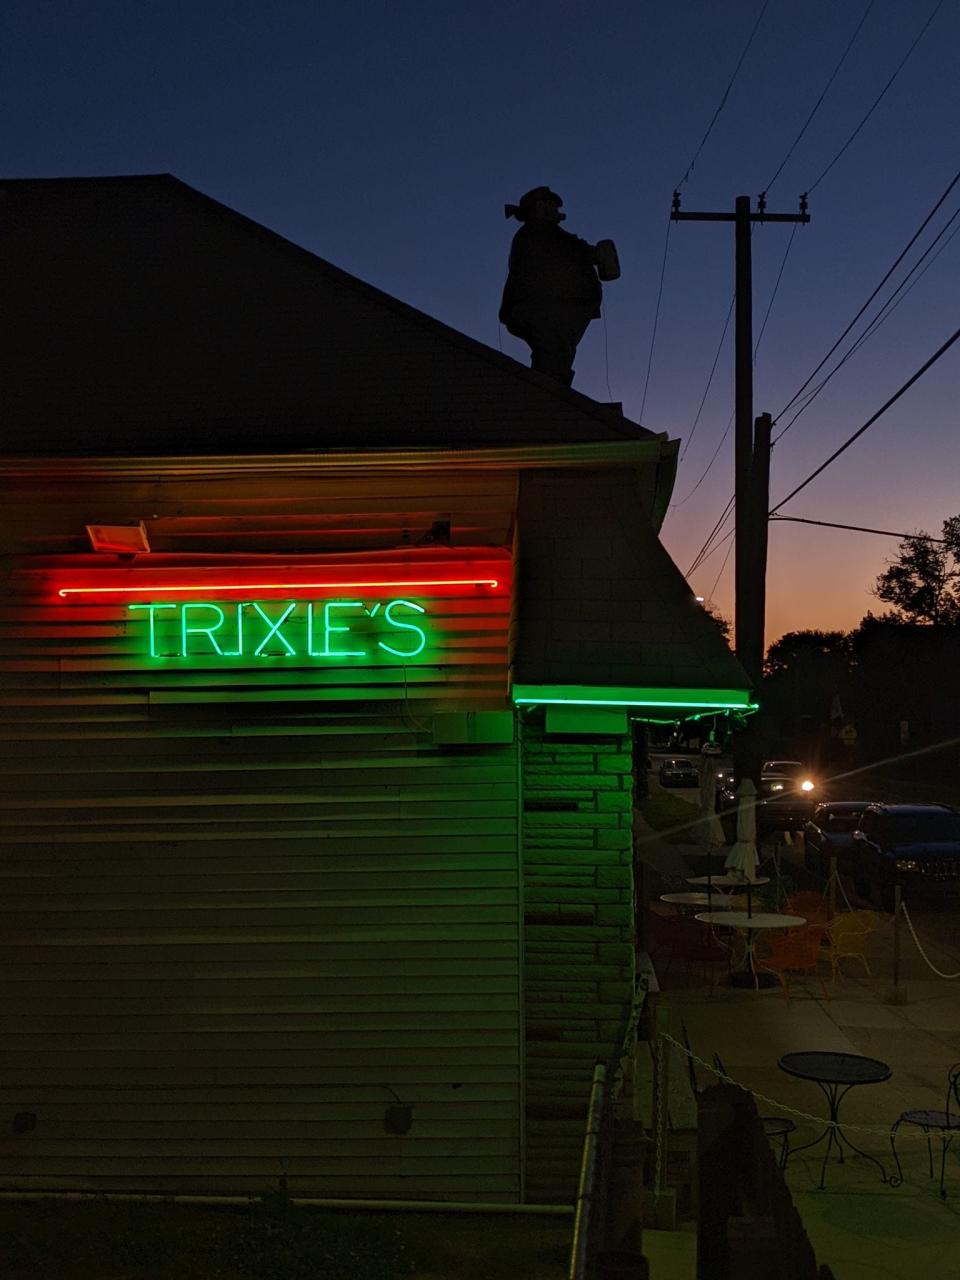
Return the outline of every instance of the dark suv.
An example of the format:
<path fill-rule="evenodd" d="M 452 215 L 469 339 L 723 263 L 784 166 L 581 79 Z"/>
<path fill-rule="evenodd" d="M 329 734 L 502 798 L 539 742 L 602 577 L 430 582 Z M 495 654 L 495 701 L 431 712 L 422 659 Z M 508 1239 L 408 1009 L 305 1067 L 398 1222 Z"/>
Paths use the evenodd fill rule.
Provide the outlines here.
<path fill-rule="evenodd" d="M 939 896 L 945 892 L 960 893 L 960 812 L 948 805 L 931 803 L 903 804 L 873 804 L 865 807 L 850 845 L 839 852 L 838 870 L 853 877 L 859 895 L 873 898 L 886 910 L 892 910 L 894 885 L 899 882 L 907 898 L 929 891 Z"/>

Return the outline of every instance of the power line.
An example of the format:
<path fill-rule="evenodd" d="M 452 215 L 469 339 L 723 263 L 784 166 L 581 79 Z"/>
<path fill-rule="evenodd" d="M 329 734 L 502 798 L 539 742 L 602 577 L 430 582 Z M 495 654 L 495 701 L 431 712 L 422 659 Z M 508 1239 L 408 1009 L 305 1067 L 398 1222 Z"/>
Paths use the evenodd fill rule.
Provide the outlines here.
<path fill-rule="evenodd" d="M 667 228 L 662 258 L 656 304 L 643 392 L 639 416 L 640 423 L 642 423 L 650 377 L 655 342 L 662 298 L 672 222 L 668 217 Z"/>
<path fill-rule="evenodd" d="M 808 188 L 808 192 L 812 193 L 849 147 L 867 122 L 895 80 L 943 5 L 944 0 L 937 0 L 934 8 L 917 36 L 873 103 L 847 140 L 812 185 Z"/>
<path fill-rule="evenodd" d="M 729 326 L 736 299 L 735 293 L 729 306 L 719 342 L 704 392 L 688 438 L 679 459 L 681 464 L 694 437 L 716 370 Z"/>
<path fill-rule="evenodd" d="M 941 346 L 877 411 L 810 475 L 772 508 L 768 515 L 773 515 L 784 505 L 816 478 L 844 452 L 900 398 L 921 377 L 947 352 L 960 337 L 959 327 Z"/>
<path fill-rule="evenodd" d="M 721 113 L 769 4 L 769 0 L 765 0 L 718 105 L 698 146 L 683 176 L 675 187 L 675 196 L 692 172 L 696 162 L 714 127 Z M 662 296 L 670 234 L 672 222 L 668 219 L 668 224 L 660 275 L 655 313 L 640 413 L 639 417 L 642 422 L 650 375 L 655 340 Z"/>
<path fill-rule="evenodd" d="M 956 185 L 960 180 L 960 171 L 958 171 L 943 192 L 895 261 L 833 345 L 798 390 L 776 416 L 774 420 L 776 423 L 783 415 L 800 397 L 805 389 L 828 360 L 864 313 L 907 254 Z M 774 443 L 785 433 L 781 431 L 775 439 Z"/>
<path fill-rule="evenodd" d="M 712 530 L 705 540 L 685 576 L 689 577 L 698 567 L 708 553 L 707 548 L 726 520 L 734 504 L 735 498 L 731 496 Z"/>
<path fill-rule="evenodd" d="M 819 526 L 867 533 L 898 538 L 903 540 L 924 541 L 943 544 L 946 539 L 938 538 L 923 534 L 910 534 L 898 532 L 810 519 L 798 517 L 775 515 L 771 515 L 768 520 L 773 521 L 793 522 Z"/>
<path fill-rule="evenodd" d="M 731 553 L 734 547 L 735 543 L 731 541 L 725 556 L 710 592 L 708 598 L 712 599 L 718 587 L 720 581 L 726 568 Z"/>
<path fill-rule="evenodd" d="M 799 224 L 795 224 L 788 242 L 753 352 L 753 358 L 755 363 L 760 344 L 783 276 L 786 264 Z M 671 504 L 671 509 L 675 509 L 688 501 L 699 488 L 713 467 L 734 422 L 735 413 L 732 413 L 709 462 L 690 492 L 677 502 Z M 729 311 L 707 387 L 708 392 L 723 343 L 730 317 Z M 678 461 L 683 459 L 690 442 L 689 439 Z M 700 407 L 701 411 L 706 398 L 706 390 Z M 731 312 L 735 301 L 735 294 L 731 306 Z M 696 418 L 699 420 L 700 410 Z"/>
<path fill-rule="evenodd" d="M 722 435 L 707 466 L 696 483 L 687 495 L 676 503 L 671 504 L 671 508 L 679 507 L 691 498 L 703 482 L 714 464 L 734 422 L 735 413 L 731 413 L 730 417 Z"/>
<path fill-rule="evenodd" d="M 795 224 L 788 241 L 770 300 L 760 330 L 754 349 L 753 357 L 755 365 L 758 350 L 777 294 L 791 248 L 798 229 L 799 224 Z"/>
<path fill-rule="evenodd" d="M 736 532 L 735 528 L 730 528 L 724 536 L 717 541 L 701 558 L 697 567 L 702 567 L 704 563 L 730 539 L 735 537 Z"/>
<path fill-rule="evenodd" d="M 911 279 L 951 226 L 960 216 L 960 207 L 958 207 L 915 263 L 866 328 L 832 369 L 812 391 L 808 392 L 798 410 L 775 439 L 782 437 L 811 404 L 833 377 L 890 316 L 909 294 L 960 230 L 960 224 L 955 228 L 915 279 Z"/>
<path fill-rule="evenodd" d="M 764 0 L 763 4 L 733 72 L 707 128 L 680 182 L 675 185 L 678 190 L 686 182 L 693 170 L 696 162 L 714 127 L 725 105 L 731 90 L 748 52 L 768 6 L 770 0 Z"/>
<path fill-rule="evenodd" d="M 863 306 L 818 365 L 783 409 L 774 421 L 778 421 L 783 415 L 800 397 L 805 389 L 827 361 L 863 314 L 883 286 L 909 251 L 913 244 L 934 215 L 960 177 L 958 173 L 896 261 L 880 282 Z M 926 22 L 883 88 L 853 132 L 809 189 L 810 192 L 818 185 L 839 160 L 852 143 L 857 135 L 862 129 L 889 89 L 941 8 L 944 0 L 939 0 Z M 799 134 L 789 149 L 782 163 L 768 184 L 768 189 L 779 175 L 812 119 L 839 71 L 873 6 L 874 0 L 870 1 L 839 61 Z M 727 519 L 734 500 L 732 496 L 714 527 L 701 547 L 691 567 L 688 571 L 688 576 L 731 535 L 727 535 L 711 548 L 711 543 Z M 729 423 L 715 452 L 704 472 L 691 491 L 677 506 L 688 500 L 700 486 L 719 455 L 720 446 L 731 428 Z M 761 328 L 760 337 L 762 338 L 773 303 L 793 240 L 792 236 L 788 244 L 770 303 Z M 860 339 L 865 339 L 876 327 L 883 315 L 883 310 Z M 799 415 L 799 412 L 775 439 L 774 444 L 793 423 Z M 693 166 L 693 162 L 684 177 L 685 180 Z M 852 355 L 859 341 L 847 355 Z M 889 299 L 885 307 L 893 300 Z M 756 347 L 753 358 L 756 359 Z M 806 403 L 801 410 L 807 407 Z M 764 15 L 761 11 L 760 18 Z"/>
<path fill-rule="evenodd" d="M 960 205 L 950 216 L 909 270 L 861 334 L 822 381 L 806 397 L 806 403 L 786 425 L 791 426 L 833 377 L 860 348 L 894 312 L 937 260 L 960 228 L 956 226 L 934 254 L 933 250 L 960 216 Z M 911 278 L 932 252 L 933 257 L 911 283 Z M 786 426 L 780 434 L 787 430 Z"/>
<path fill-rule="evenodd" d="M 769 514 L 769 519 L 791 520 L 800 522 L 881 534 L 903 538 L 911 538 L 919 535 L 901 534 L 894 531 L 876 530 L 792 517 L 779 516 L 775 513 L 805 487 L 849 447 L 901 397 L 960 337 L 959 328 L 884 405 L 813 473 L 775 506 Z M 731 530 L 711 546 L 711 544 L 730 515 L 734 500 L 731 496 L 710 533 L 705 540 L 685 576 L 689 577 L 698 568 L 734 534 L 736 530 Z M 942 543 L 941 539 L 919 538 Z"/>
<path fill-rule="evenodd" d="M 786 165 L 817 112 L 847 57 L 858 35 L 874 5 L 875 0 L 868 0 L 867 6 L 845 49 L 817 100 L 804 123 L 773 176 L 768 182 L 765 190 L 769 190 Z"/>

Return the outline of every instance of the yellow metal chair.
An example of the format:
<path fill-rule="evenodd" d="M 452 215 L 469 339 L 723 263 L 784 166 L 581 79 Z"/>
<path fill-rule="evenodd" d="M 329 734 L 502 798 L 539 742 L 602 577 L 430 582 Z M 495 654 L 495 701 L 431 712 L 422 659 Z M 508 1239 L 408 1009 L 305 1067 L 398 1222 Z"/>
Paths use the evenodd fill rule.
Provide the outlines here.
<path fill-rule="evenodd" d="M 832 981 L 836 980 L 840 964 L 844 958 L 851 957 L 858 959 L 865 969 L 868 976 L 872 976 L 865 954 L 866 939 L 876 927 L 877 921 L 876 913 L 871 910 L 856 910 L 836 915 L 830 923 L 827 933 L 828 944 L 824 951 L 824 958 L 830 960 L 832 971 Z"/>

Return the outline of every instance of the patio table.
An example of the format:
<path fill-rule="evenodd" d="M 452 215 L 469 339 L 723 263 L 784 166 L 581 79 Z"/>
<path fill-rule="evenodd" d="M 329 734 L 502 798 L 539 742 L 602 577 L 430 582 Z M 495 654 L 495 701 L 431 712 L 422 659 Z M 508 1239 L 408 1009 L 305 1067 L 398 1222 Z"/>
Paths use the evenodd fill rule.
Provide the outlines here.
<path fill-rule="evenodd" d="M 827 1145 L 821 1166 L 820 1189 L 825 1189 L 825 1172 L 829 1155 L 833 1145 L 838 1145 L 838 1162 L 843 1163 L 843 1145 L 877 1165 L 884 1183 L 889 1180 L 881 1162 L 875 1157 L 857 1147 L 843 1132 L 838 1119 L 840 1102 L 852 1088 L 858 1085 L 882 1083 L 891 1077 L 890 1066 L 879 1060 L 851 1053 L 828 1051 L 802 1051 L 785 1054 L 777 1065 L 788 1074 L 816 1083 L 827 1099 L 830 1113 L 828 1122 L 822 1134 L 813 1141 L 791 1149 L 791 1155 L 817 1145 L 826 1138 Z"/>
<path fill-rule="evenodd" d="M 745 938 L 745 952 L 742 964 L 730 974 L 731 985 L 752 985 L 756 991 L 762 985 L 773 985 L 766 979 L 777 980 L 771 975 L 757 975 L 754 955 L 756 931 L 768 929 L 783 929 L 800 926 L 806 923 L 806 917 L 764 912 L 756 913 L 728 910 L 711 910 L 696 914 L 696 919 L 705 923 L 743 930 Z"/>
<path fill-rule="evenodd" d="M 660 894 L 660 901 L 677 906 L 698 907 L 712 907 L 716 909 L 734 909 L 733 895 L 728 896 L 724 894 L 710 894 L 702 892 L 676 892 Z"/>
<path fill-rule="evenodd" d="M 696 886 L 707 886 L 708 894 L 717 889 L 721 891 L 717 896 L 722 896 L 723 890 L 732 889 L 738 889 L 747 893 L 747 911 L 752 914 L 752 890 L 756 887 L 769 884 L 769 877 L 756 877 L 751 880 L 747 880 L 739 876 L 725 871 L 722 875 L 687 877 L 687 883 Z"/>

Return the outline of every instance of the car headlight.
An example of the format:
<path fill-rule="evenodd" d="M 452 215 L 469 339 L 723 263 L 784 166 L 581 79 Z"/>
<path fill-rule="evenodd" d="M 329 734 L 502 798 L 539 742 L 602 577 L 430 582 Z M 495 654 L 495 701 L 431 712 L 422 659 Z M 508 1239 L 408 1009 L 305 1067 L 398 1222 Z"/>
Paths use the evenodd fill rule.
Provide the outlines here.
<path fill-rule="evenodd" d="M 801 784 L 801 790 L 808 793 L 813 791 L 815 788 L 814 782 L 806 778 Z"/>
<path fill-rule="evenodd" d="M 897 870 L 903 872 L 915 872 L 920 871 L 921 865 L 916 859 L 903 858 L 905 859 L 897 859 L 894 864 Z"/>
<path fill-rule="evenodd" d="M 771 786 L 771 792 L 782 792 L 784 788 L 782 783 L 772 783 Z"/>

